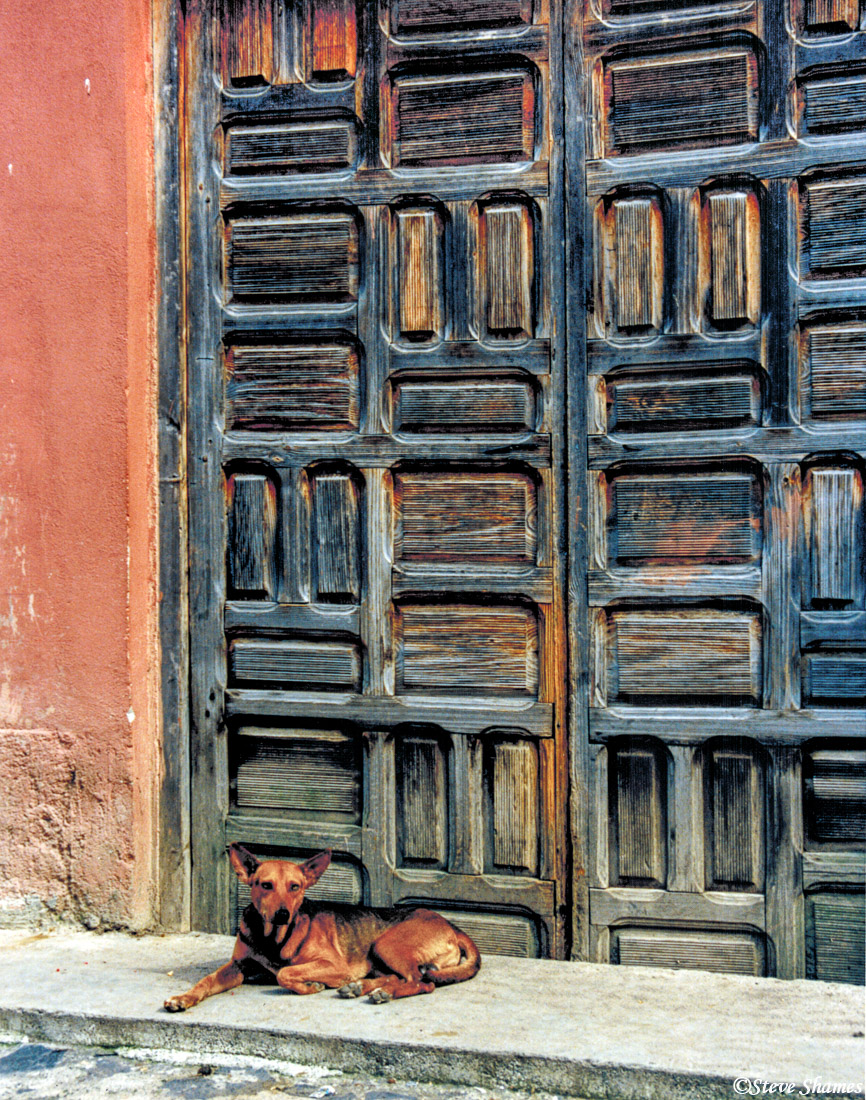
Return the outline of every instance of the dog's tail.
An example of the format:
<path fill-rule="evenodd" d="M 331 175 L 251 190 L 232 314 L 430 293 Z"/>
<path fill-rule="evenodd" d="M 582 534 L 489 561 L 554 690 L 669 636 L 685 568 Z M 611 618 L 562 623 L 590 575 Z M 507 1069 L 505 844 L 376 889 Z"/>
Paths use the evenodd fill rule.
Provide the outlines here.
<path fill-rule="evenodd" d="M 425 974 L 425 978 L 436 986 L 452 984 L 470 979 L 479 971 L 481 964 L 480 952 L 472 939 L 459 929 L 455 929 L 457 936 L 457 941 L 461 954 L 461 961 L 455 966 L 441 969 L 427 968 Z"/>

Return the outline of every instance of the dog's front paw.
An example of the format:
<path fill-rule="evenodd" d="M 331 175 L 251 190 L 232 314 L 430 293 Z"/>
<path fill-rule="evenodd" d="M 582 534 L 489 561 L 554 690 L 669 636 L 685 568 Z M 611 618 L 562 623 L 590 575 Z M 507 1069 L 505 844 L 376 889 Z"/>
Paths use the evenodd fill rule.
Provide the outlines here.
<path fill-rule="evenodd" d="M 371 1003 L 378 1004 L 384 1004 L 390 1002 L 392 999 L 392 994 L 383 988 L 379 988 L 372 992 L 369 999 Z"/>
<path fill-rule="evenodd" d="M 170 1012 L 179 1012 L 184 1011 L 191 1007 L 196 1002 L 186 994 L 182 994 L 167 999 L 164 1003 L 164 1008 Z"/>
<path fill-rule="evenodd" d="M 362 995 L 362 987 L 360 981 L 353 981 L 346 984 L 338 989 L 338 996 L 345 998 L 355 998 Z"/>

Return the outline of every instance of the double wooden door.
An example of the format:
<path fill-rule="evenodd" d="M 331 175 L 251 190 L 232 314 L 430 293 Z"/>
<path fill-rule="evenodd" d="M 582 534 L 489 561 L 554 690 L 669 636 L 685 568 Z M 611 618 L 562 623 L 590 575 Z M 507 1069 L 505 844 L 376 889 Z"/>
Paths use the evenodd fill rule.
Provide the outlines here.
<path fill-rule="evenodd" d="M 374 905 L 426 903 L 448 913 L 489 952 L 861 980 L 866 663 L 863 478 L 866 447 L 866 59 L 856 0 L 684 4 L 678 0 L 593 0 L 565 7 L 547 0 L 190 0 L 185 21 L 187 263 L 194 923 L 229 930 L 239 904 L 223 847 L 238 839 L 258 852 L 302 856 L 327 846 L 336 853 L 318 895 Z"/>

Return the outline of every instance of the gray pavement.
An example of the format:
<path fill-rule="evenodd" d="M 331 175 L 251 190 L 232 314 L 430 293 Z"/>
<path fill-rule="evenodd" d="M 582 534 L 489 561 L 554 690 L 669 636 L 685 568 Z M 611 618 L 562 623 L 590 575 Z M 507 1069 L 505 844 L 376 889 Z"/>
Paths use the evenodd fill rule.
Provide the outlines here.
<path fill-rule="evenodd" d="M 26 1097 L 30 1100 L 226 1100 L 277 1100 L 294 1097 L 310 1100 L 563 1100 L 555 1095 L 466 1086 L 446 1086 L 385 1078 L 360 1077 L 331 1070 L 234 1055 L 216 1055 L 204 1060 L 193 1054 L 130 1048 L 120 1050 L 58 1046 L 38 1043 L 3 1045 L 0 1039 L 0 1098 Z"/>
<path fill-rule="evenodd" d="M 343 1000 L 330 991 L 299 998 L 274 987 L 249 985 L 206 1001 L 185 1014 L 164 1013 L 161 1003 L 228 959 L 232 939 L 200 934 L 137 937 L 67 932 L 40 936 L 0 933 L 0 1030 L 47 1045 L 159 1049 L 189 1052 L 203 1064 L 219 1055 L 267 1058 L 341 1070 L 348 1078 L 447 1083 L 464 1089 L 450 1095 L 482 1095 L 468 1090 L 510 1089 L 616 1100 L 686 1100 L 758 1094 L 764 1081 L 803 1096 L 818 1082 L 849 1098 L 863 1095 L 864 989 L 803 981 L 789 982 L 716 974 L 487 957 L 475 980 L 427 995 L 376 1007 L 363 1000 Z"/>

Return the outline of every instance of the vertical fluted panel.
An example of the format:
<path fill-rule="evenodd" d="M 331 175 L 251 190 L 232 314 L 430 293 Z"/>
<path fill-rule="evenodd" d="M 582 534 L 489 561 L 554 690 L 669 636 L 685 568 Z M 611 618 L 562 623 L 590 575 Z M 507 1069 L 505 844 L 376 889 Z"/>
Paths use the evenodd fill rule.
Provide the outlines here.
<path fill-rule="evenodd" d="M 615 317 L 618 328 L 635 328 L 658 327 L 661 319 L 662 288 L 661 283 L 661 251 L 657 209 L 650 198 L 619 199 L 614 206 L 614 228 L 616 253 L 615 276 Z"/>
<path fill-rule="evenodd" d="M 757 322 L 759 308 L 760 256 L 753 224 L 756 210 L 748 207 L 755 199 L 743 192 L 722 192 L 710 194 L 708 201 L 709 208 L 711 271 L 711 315 L 714 322 Z"/>
<path fill-rule="evenodd" d="M 317 594 L 319 599 L 340 602 L 354 602 L 360 598 L 358 508 L 356 487 L 349 476 L 341 473 L 315 476 L 315 517 L 317 573 Z"/>
<path fill-rule="evenodd" d="M 532 330 L 532 305 L 533 255 L 530 214 L 526 207 L 518 204 L 490 206 L 484 212 L 486 240 L 487 324 L 490 331 L 497 335 L 529 335 Z"/>
<path fill-rule="evenodd" d="M 399 308 L 400 330 L 403 335 L 428 338 L 440 333 L 442 322 L 441 282 L 439 236 L 439 222 L 435 212 L 428 210 L 404 210 L 397 213 L 399 231 Z"/>
<path fill-rule="evenodd" d="M 819 600 L 848 601 L 855 599 L 855 557 L 858 553 L 857 540 L 857 503 L 862 494 L 857 473 L 854 469 L 814 469 L 811 476 L 811 533 L 810 546 L 812 597 Z"/>
<path fill-rule="evenodd" d="M 267 477 L 259 474 L 236 474 L 230 479 L 229 488 L 230 498 L 229 527 L 228 570 L 229 588 L 238 596 L 274 598 L 276 510 L 276 495 L 274 486 Z"/>
<path fill-rule="evenodd" d="M 615 768 L 618 875 L 620 882 L 635 880 L 663 884 L 665 876 L 665 854 L 663 782 L 658 755 L 652 749 L 636 748 L 617 751 Z"/>
<path fill-rule="evenodd" d="M 445 761 L 439 745 L 436 741 L 406 737 L 401 743 L 402 781 L 402 848 L 404 860 L 443 864 L 446 858 L 447 834 L 447 813 L 445 779 Z"/>
<path fill-rule="evenodd" d="M 534 746 L 526 741 L 496 744 L 493 751 L 493 859 L 495 866 L 534 872 L 537 864 L 538 798 L 537 761 Z"/>

